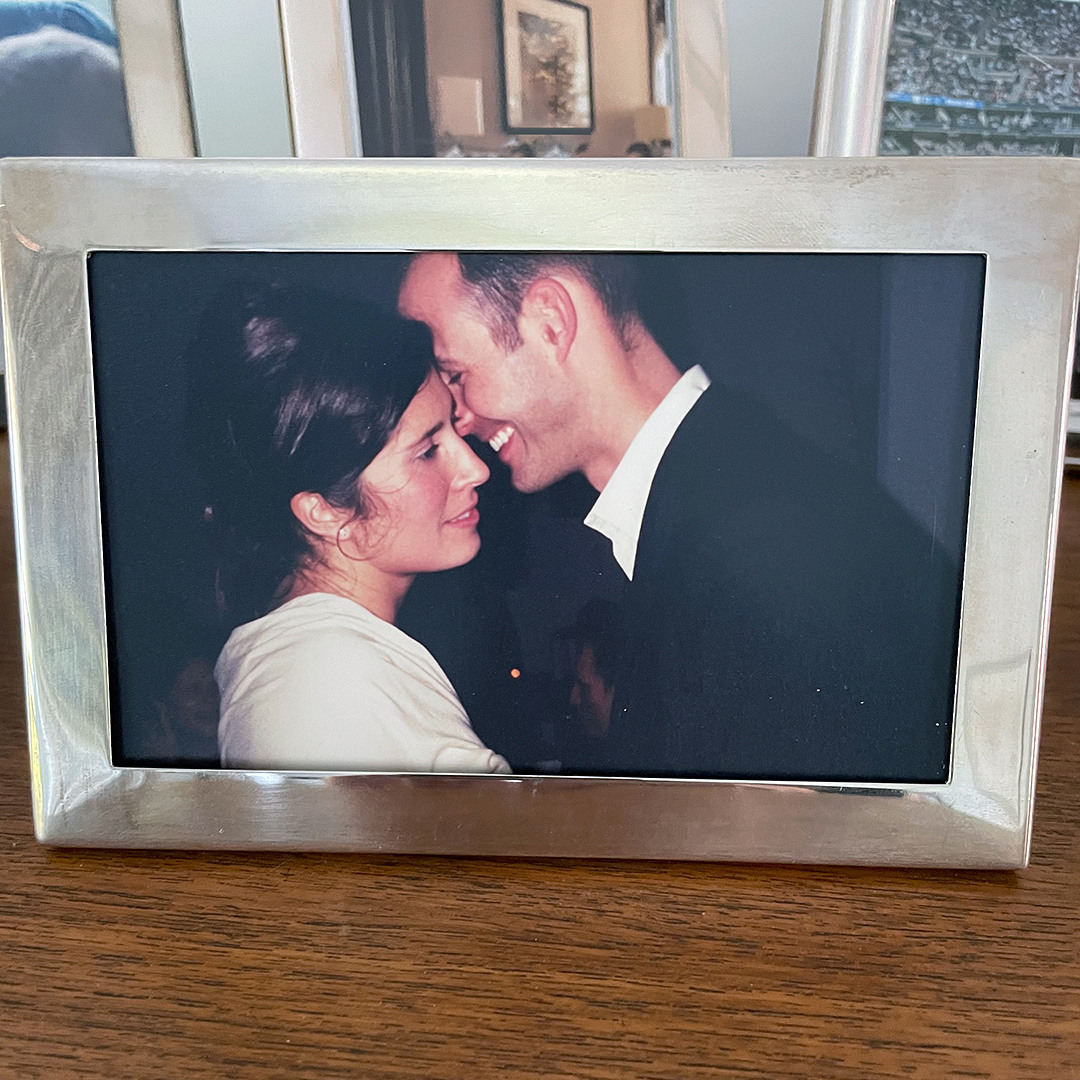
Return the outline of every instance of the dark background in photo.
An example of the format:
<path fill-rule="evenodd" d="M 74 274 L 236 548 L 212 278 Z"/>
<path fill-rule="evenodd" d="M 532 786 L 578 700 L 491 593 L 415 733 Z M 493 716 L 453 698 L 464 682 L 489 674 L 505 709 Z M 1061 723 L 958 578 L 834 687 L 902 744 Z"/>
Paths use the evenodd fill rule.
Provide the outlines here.
<path fill-rule="evenodd" d="M 985 260 L 973 255 L 644 254 L 637 256 L 641 313 L 678 368 L 700 363 L 718 387 L 740 392 L 770 411 L 791 434 L 793 447 L 807 444 L 865 482 L 880 486 L 957 565 L 955 588 L 941 598 L 942 610 L 958 617 Z M 271 282 L 303 284 L 393 307 L 406 255 L 375 253 L 96 252 L 89 257 L 90 304 L 105 537 L 114 759 L 118 764 L 215 765 L 213 662 L 232 628 L 217 617 L 202 484 L 187 439 L 185 352 L 207 302 L 224 289 Z M 531 497 L 514 492 L 505 469 L 484 445 L 475 447 L 491 467 L 492 478 L 480 491 L 482 549 L 475 561 L 454 570 L 418 577 L 400 613 L 400 627 L 429 648 L 456 687 L 479 736 L 521 771 L 574 771 L 583 736 L 571 700 L 576 665 L 574 622 L 590 601 L 618 601 L 625 581 L 605 539 L 582 524 L 596 493 L 577 475 Z"/>

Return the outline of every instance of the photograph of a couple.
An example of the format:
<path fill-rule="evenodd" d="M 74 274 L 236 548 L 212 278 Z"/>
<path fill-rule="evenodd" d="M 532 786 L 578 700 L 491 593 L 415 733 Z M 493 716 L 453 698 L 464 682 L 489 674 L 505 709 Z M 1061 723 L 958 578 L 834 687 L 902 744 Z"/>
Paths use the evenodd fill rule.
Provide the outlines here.
<path fill-rule="evenodd" d="M 980 255 L 535 252 L 96 252 L 88 269 L 106 576 L 114 763 L 120 765 L 269 770 L 416 772 L 943 783 L 948 777 L 985 260 Z"/>

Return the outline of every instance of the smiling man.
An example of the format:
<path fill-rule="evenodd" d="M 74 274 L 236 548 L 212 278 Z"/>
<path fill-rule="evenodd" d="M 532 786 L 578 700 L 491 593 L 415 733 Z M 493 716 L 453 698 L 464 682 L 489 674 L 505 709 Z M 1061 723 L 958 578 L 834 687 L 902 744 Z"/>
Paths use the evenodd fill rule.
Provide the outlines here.
<path fill-rule="evenodd" d="M 488 442 L 511 470 L 514 486 L 523 492 L 536 492 L 578 470 L 599 490 L 603 490 L 641 427 L 680 378 L 680 373 L 645 329 L 633 306 L 632 266 L 619 256 L 551 255 L 512 256 L 429 253 L 414 259 L 401 291 L 401 312 L 430 326 L 440 369 L 453 391 L 458 410 L 458 430 Z"/>
<path fill-rule="evenodd" d="M 935 781 L 947 773 L 952 670 L 949 647 L 956 573 L 917 525 L 862 472 L 839 470 L 753 402 L 711 384 L 700 366 L 681 374 L 649 331 L 635 303 L 634 256 L 572 253 L 500 254 L 431 252 L 413 257 L 398 298 L 402 313 L 429 326 L 442 376 L 453 391 L 457 431 L 489 442 L 522 492 L 537 492 L 577 470 L 600 494 L 585 523 L 608 537 L 629 583 L 623 611 L 624 658 L 616 675 L 611 725 L 611 772 L 642 775 Z"/>

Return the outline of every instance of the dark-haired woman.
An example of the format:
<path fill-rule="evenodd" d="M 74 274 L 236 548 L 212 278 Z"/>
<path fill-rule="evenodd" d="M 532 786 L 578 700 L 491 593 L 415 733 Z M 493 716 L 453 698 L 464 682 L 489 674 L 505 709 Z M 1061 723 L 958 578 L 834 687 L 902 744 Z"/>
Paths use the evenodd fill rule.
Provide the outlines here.
<path fill-rule="evenodd" d="M 452 428 L 450 393 L 434 372 L 430 338 L 423 328 L 372 308 L 305 290 L 271 289 L 213 312 L 191 356 L 201 402 L 199 442 L 217 487 L 211 517 L 229 545 L 222 590 L 267 612 L 234 629 L 214 669 L 221 694 L 220 750 L 224 766 L 253 768 L 385 771 L 502 772 L 508 764 L 477 739 L 456 693 L 429 651 L 394 625 L 397 611 L 416 574 L 460 566 L 479 551 L 477 489 L 489 472 Z"/>

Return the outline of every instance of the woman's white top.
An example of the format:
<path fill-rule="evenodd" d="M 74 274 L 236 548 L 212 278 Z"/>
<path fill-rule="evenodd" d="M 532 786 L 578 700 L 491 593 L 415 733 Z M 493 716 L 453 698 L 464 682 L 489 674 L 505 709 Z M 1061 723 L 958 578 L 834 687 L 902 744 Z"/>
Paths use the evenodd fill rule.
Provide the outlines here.
<path fill-rule="evenodd" d="M 228 767 L 277 770 L 423 772 L 510 772 L 508 763 L 480 742 L 452 685 L 431 654 L 407 634 L 344 597 L 319 592 L 295 598 L 265 616 L 234 629 L 218 659 L 214 672 L 222 698 L 219 736 L 222 764 Z"/>

